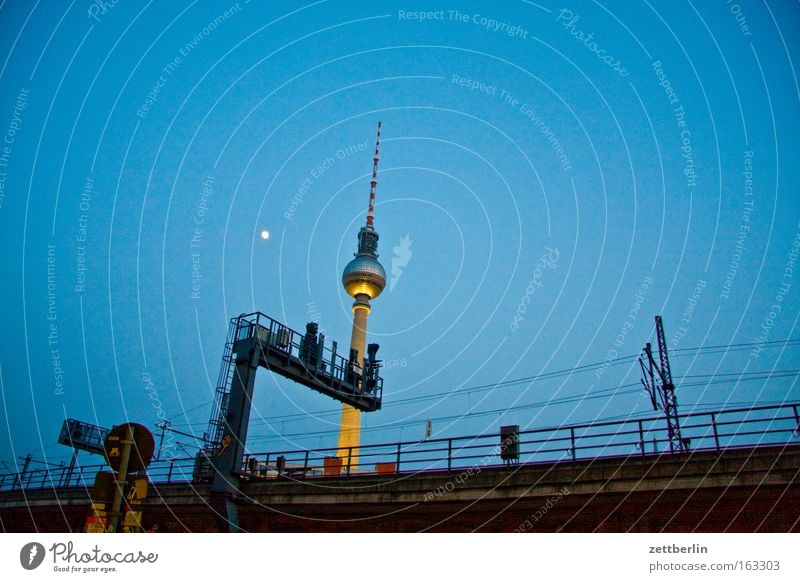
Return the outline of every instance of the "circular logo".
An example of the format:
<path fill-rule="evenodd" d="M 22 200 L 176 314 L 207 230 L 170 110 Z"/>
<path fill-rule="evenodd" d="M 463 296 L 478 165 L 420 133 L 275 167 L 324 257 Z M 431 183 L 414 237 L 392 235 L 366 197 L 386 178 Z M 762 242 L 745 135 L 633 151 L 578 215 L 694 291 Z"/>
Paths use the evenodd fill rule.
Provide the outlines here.
<path fill-rule="evenodd" d="M 30 542 L 23 546 L 20 552 L 20 562 L 23 568 L 27 570 L 33 570 L 40 566 L 44 559 L 46 554 L 44 546 L 37 542 Z"/>

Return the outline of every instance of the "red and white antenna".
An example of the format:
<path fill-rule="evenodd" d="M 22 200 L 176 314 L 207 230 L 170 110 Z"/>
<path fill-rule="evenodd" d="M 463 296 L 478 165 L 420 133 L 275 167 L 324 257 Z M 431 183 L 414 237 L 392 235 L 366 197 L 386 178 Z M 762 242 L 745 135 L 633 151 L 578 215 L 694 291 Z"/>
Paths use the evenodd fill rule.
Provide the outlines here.
<path fill-rule="evenodd" d="M 374 209 L 377 181 L 377 172 L 379 157 L 380 135 L 381 123 L 379 120 L 378 124 L 376 144 L 375 148 L 373 172 L 372 177 L 368 212 L 366 222 L 367 227 L 372 228 L 374 219 Z"/>

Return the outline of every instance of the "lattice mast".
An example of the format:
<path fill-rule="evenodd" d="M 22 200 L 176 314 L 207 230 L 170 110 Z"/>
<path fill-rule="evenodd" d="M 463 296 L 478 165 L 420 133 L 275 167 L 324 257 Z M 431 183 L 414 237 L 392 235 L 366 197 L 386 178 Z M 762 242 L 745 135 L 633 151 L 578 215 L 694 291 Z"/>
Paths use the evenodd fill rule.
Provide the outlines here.
<path fill-rule="evenodd" d="M 639 361 L 642 372 L 642 383 L 650 396 L 654 410 L 662 409 L 666 417 L 668 438 L 671 452 L 682 452 L 688 449 L 687 443 L 682 438 L 678 414 L 678 403 L 672 378 L 662 318 L 656 314 L 655 318 L 657 342 L 659 353 L 659 361 L 656 363 L 650 342 L 646 344 Z"/>

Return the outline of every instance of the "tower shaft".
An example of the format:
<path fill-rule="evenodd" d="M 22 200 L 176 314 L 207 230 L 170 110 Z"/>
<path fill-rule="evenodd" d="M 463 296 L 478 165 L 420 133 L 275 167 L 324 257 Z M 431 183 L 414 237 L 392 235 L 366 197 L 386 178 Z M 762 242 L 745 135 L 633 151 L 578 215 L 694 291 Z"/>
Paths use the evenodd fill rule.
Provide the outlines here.
<path fill-rule="evenodd" d="M 359 459 L 358 450 L 360 443 L 361 411 L 347 404 L 343 404 L 342 409 L 338 447 L 338 455 L 342 460 L 343 467 L 353 470 L 358 468 Z M 363 361 L 366 351 L 366 337 L 368 316 L 370 311 L 369 298 L 365 295 L 358 295 L 354 303 L 353 308 L 354 313 L 350 348 L 356 355 L 355 372 L 363 373 Z"/>

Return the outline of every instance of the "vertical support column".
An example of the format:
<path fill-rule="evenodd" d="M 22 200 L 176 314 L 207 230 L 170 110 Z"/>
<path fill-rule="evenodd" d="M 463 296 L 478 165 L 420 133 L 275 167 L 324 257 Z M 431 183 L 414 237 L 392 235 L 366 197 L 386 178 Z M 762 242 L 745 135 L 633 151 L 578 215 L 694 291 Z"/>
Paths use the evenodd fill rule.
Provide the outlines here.
<path fill-rule="evenodd" d="M 221 531 L 240 532 L 236 497 L 239 491 L 239 472 L 241 468 L 247 434 L 256 370 L 258 366 L 260 354 L 258 344 L 251 339 L 237 341 L 233 347 L 236 357 L 235 366 L 220 448 L 212 462 L 214 473 L 210 489 L 211 493 L 211 504 L 216 513 L 218 527 Z"/>
<path fill-rule="evenodd" d="M 61 486 L 69 486 L 76 463 L 79 450 L 75 449 L 72 456 L 69 467 L 68 467 L 65 479 Z"/>
<path fill-rule="evenodd" d="M 124 494 L 124 490 L 127 483 L 127 476 L 128 468 L 132 446 L 134 442 L 133 426 L 128 424 L 124 441 L 119 442 L 122 446 L 120 453 L 120 466 L 115 479 L 114 485 L 115 485 L 109 523 L 109 531 L 113 533 L 118 532 L 119 521 L 121 516 L 121 507 Z"/>

